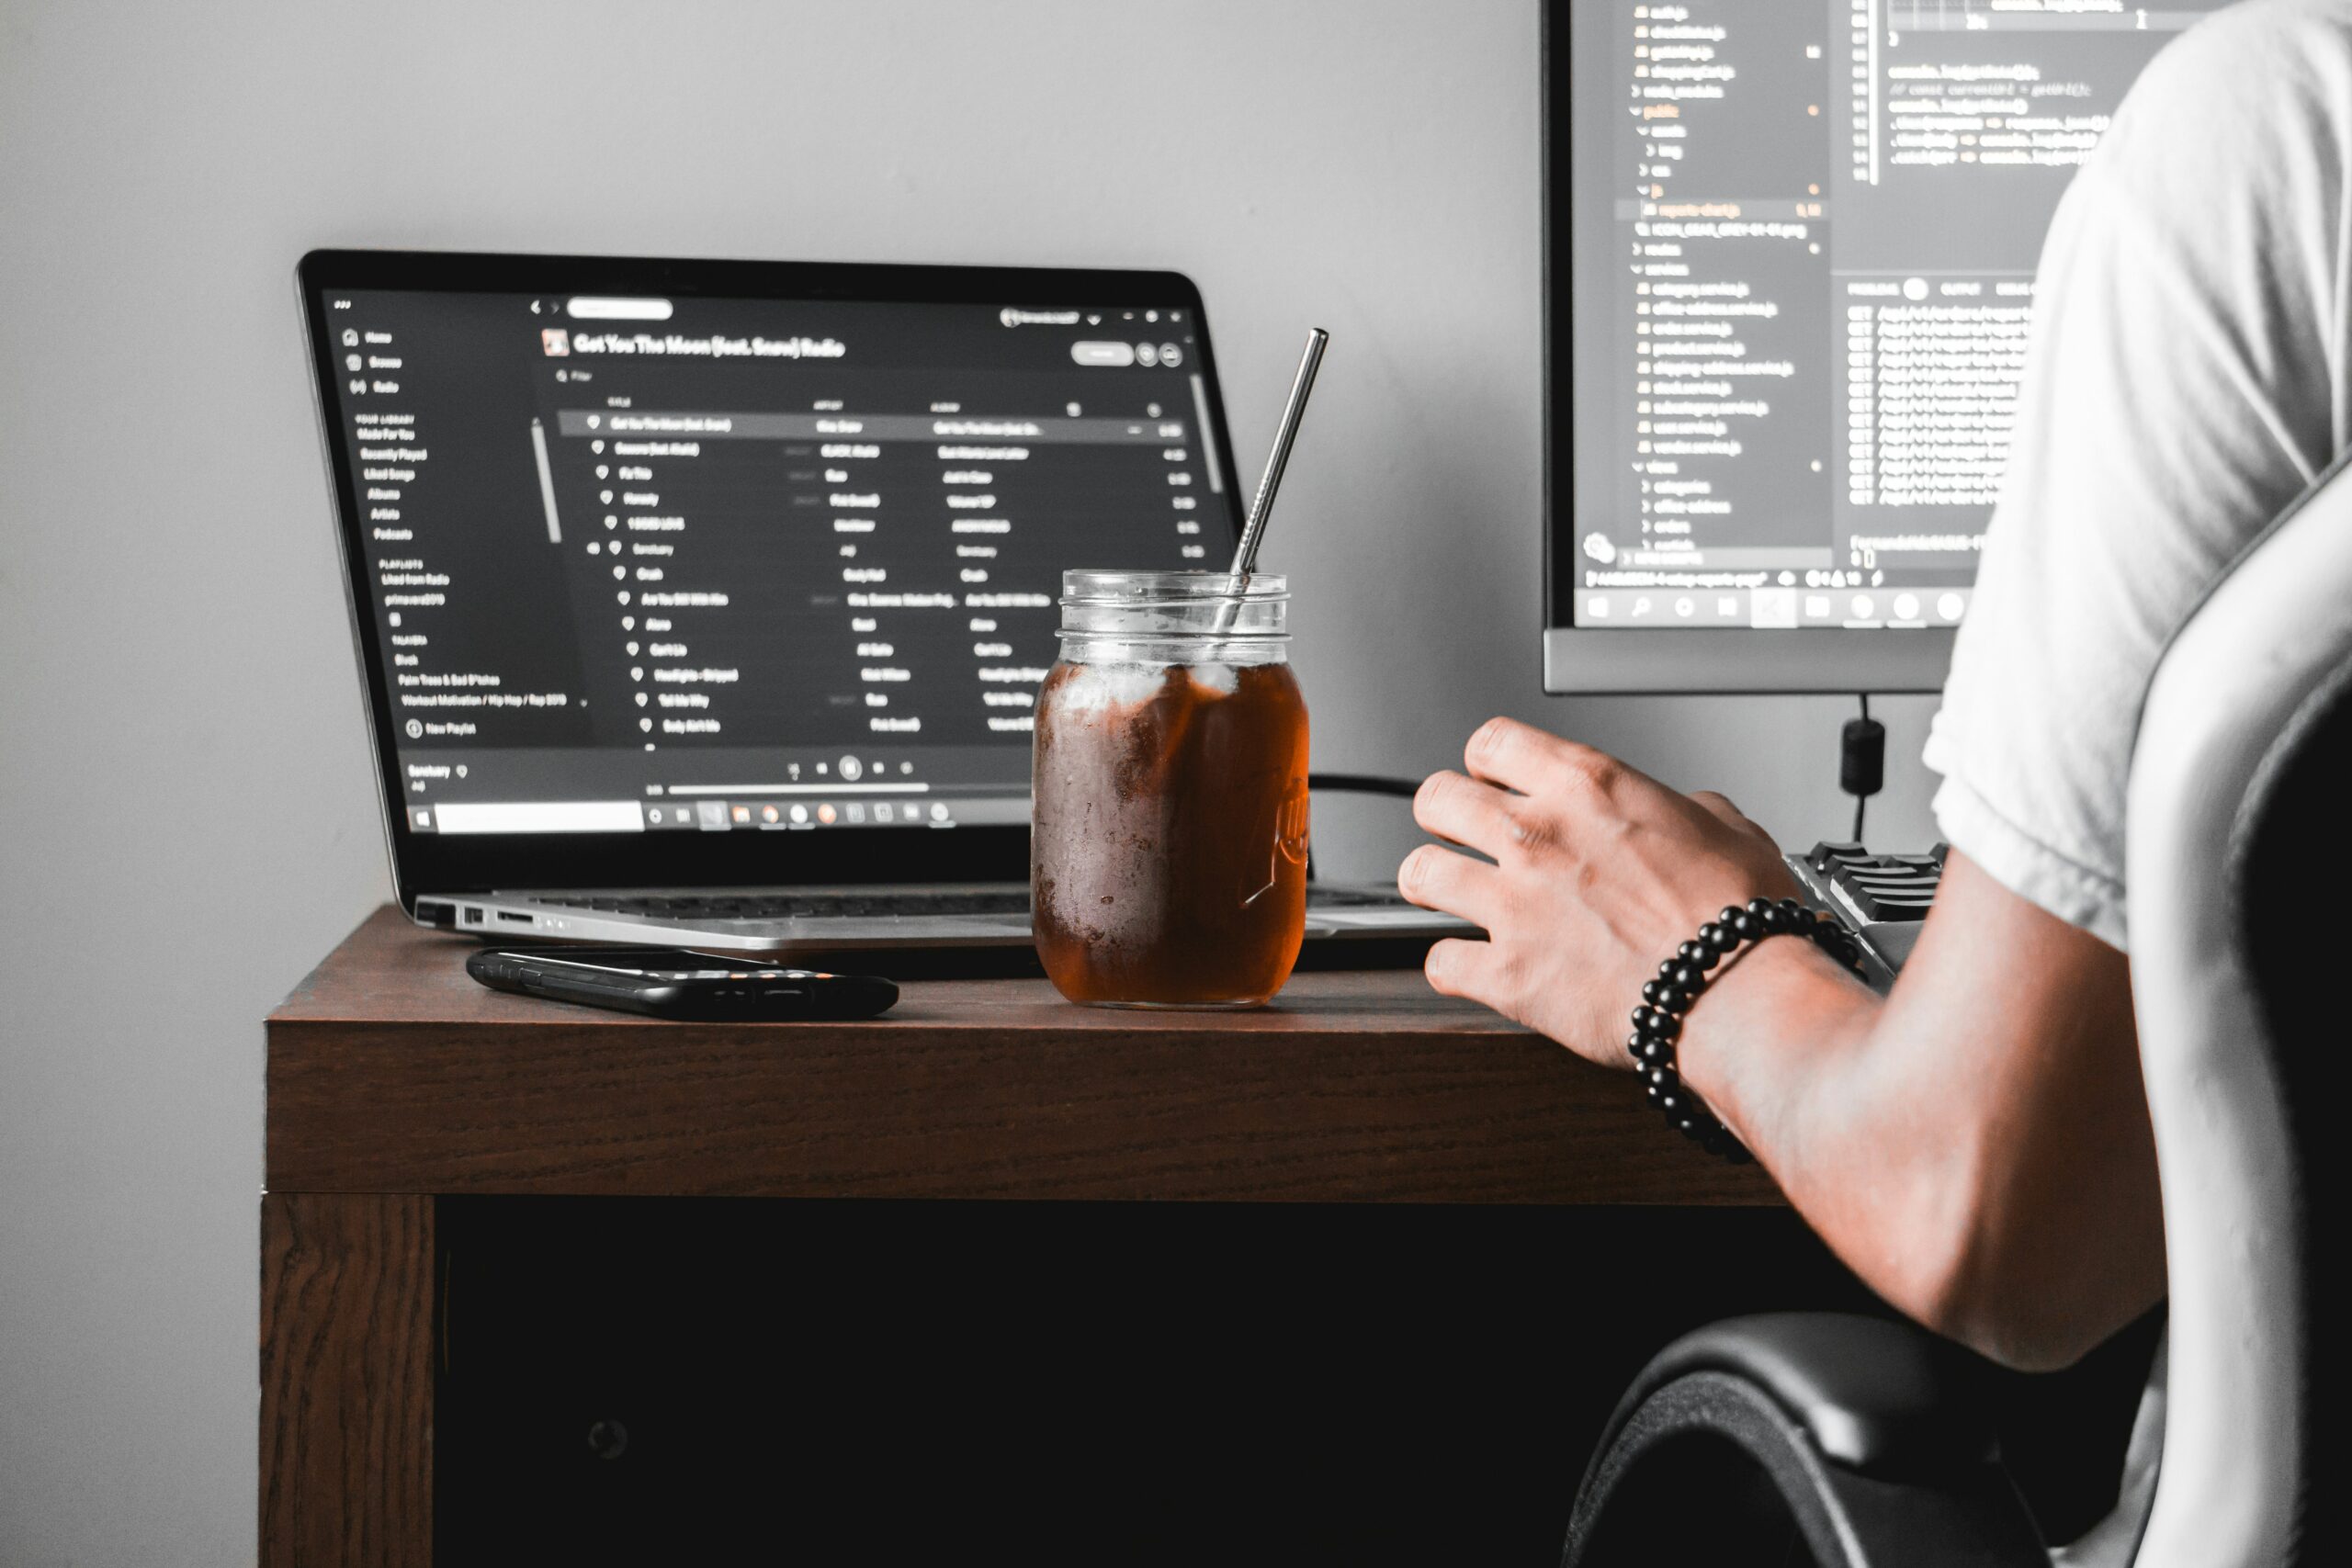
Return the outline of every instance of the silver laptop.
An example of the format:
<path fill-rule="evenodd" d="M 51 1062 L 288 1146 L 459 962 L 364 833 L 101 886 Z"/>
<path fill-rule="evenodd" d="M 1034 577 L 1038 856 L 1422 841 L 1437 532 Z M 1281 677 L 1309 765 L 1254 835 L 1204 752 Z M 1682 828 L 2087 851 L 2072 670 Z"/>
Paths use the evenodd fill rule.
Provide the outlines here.
<path fill-rule="evenodd" d="M 1242 516 L 1206 324 L 1194 286 L 1177 274 L 317 251 L 299 269 L 399 899 L 417 922 L 504 939 L 679 943 L 744 952 L 1026 944 L 1031 699 L 1056 656 L 1059 573 L 1074 566 L 1186 569 L 1227 558 Z M 1317 941 L 1423 937 L 1468 928 L 1407 905 L 1390 888 L 1317 886 L 1308 921 Z"/>

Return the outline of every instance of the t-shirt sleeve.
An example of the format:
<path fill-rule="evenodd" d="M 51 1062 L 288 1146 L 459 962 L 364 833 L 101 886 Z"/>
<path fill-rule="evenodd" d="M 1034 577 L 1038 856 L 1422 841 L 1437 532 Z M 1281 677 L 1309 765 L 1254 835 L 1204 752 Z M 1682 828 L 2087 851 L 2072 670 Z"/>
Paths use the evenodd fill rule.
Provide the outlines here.
<path fill-rule="evenodd" d="M 1933 806 L 1943 837 L 2011 890 L 2118 947 L 2125 946 L 2124 800 L 2141 702 L 2165 643 L 2230 561 L 2346 445 L 2345 144 L 2352 112 L 2352 56 L 2344 8 L 2298 0 L 2252 0 L 2197 25 L 2153 61 L 2061 204 L 2042 253 L 2028 363 L 2000 500 L 1984 544 L 1974 596 L 1924 760 L 1944 778 Z"/>

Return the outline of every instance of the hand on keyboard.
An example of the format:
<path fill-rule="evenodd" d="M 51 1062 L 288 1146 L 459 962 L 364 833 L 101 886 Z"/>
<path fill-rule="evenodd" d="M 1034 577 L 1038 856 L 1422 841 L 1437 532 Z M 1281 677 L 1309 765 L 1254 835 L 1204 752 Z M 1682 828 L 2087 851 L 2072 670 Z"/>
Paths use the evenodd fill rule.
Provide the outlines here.
<path fill-rule="evenodd" d="M 1605 1066 L 1632 1067 L 1625 1043 L 1630 1011 L 1664 961 L 1727 906 L 1796 893 L 1796 881 L 1770 837 L 1719 795 L 1681 795 L 1593 750 L 1508 719 L 1483 726 L 1465 749 L 1466 773 L 1433 774 L 1415 802 L 1416 821 L 1434 835 L 1487 857 L 1483 861 L 1432 843 L 1415 850 L 1401 867 L 1400 886 L 1412 901 L 1458 916 L 1485 931 L 1488 940 L 1444 939 L 1430 948 L 1424 971 L 1436 990 L 1485 1003 Z"/>

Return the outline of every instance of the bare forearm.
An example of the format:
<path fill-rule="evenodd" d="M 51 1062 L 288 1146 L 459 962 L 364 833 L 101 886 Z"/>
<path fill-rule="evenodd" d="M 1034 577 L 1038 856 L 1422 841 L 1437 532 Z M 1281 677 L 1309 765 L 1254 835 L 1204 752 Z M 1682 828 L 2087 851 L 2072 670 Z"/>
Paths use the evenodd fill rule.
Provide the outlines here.
<path fill-rule="evenodd" d="M 1792 1202 L 1865 1280 L 1905 1314 L 2014 1365 L 2064 1365 L 2143 1309 L 2162 1292 L 2162 1249 L 2153 1158 L 2120 956 L 2099 947 L 2054 970 L 2031 942 L 2080 937 L 1973 929 L 1966 921 L 1939 920 L 1893 997 L 1882 1001 L 1802 942 L 1768 942 L 1753 949 L 1691 1010 L 1680 1055 L 1685 1075 L 1773 1173 Z M 2012 961 L 1987 973 L 1970 964 L 2004 953 Z"/>
<path fill-rule="evenodd" d="M 1946 1125 L 1911 1114 L 1911 1096 L 1883 1081 L 1885 1052 L 1876 1042 L 1886 1007 L 1879 996 L 1846 976 L 1807 942 L 1772 940 L 1744 952 L 1690 1011 L 1679 1053 L 1681 1074 L 1771 1173 L 1792 1203 L 1862 1279 L 1901 1311 L 1932 1325 L 1939 1314 L 1950 1198 L 1940 1189 L 1956 1171 L 1943 1141 Z"/>

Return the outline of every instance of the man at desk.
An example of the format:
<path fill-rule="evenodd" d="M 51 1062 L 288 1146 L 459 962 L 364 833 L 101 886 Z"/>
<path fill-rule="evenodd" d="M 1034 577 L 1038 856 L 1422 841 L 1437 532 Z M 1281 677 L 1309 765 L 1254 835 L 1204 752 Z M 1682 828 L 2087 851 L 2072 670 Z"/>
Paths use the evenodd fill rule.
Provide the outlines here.
<path fill-rule="evenodd" d="M 1898 985 L 1882 1000 L 1807 941 L 1753 942 L 1690 1004 L 1677 1049 L 1683 1077 L 1822 1235 L 1885 1300 L 1919 1322 L 2019 1368 L 2066 1365 L 2158 1301 L 2165 1284 L 2156 1164 L 2135 1038 L 2124 926 L 2124 798 L 2141 697 L 2166 640 L 2240 548 L 2352 443 L 2352 325 L 2346 319 L 2346 149 L 2352 141 L 2352 6 L 2328 0 L 2253 0 L 2199 25 L 2156 59 L 2064 199 L 2041 259 L 2035 333 L 2007 480 L 1926 761 L 1944 777 L 1934 808 L 1951 852 L 1935 906 Z M 1496 863 L 1424 845 L 1399 868 L 1408 897 L 1478 922 L 1492 941 L 1440 942 L 1426 963 L 1434 987 L 1483 1001 L 1604 1066 L 1629 1066 L 1625 1021 L 1660 962 L 1726 906 L 1796 891 L 1770 839 L 1722 795 L 1678 795 L 1602 753 L 1499 718 L 1469 739 L 1465 772 L 1432 775 L 1416 800 L 1423 827 Z"/>

